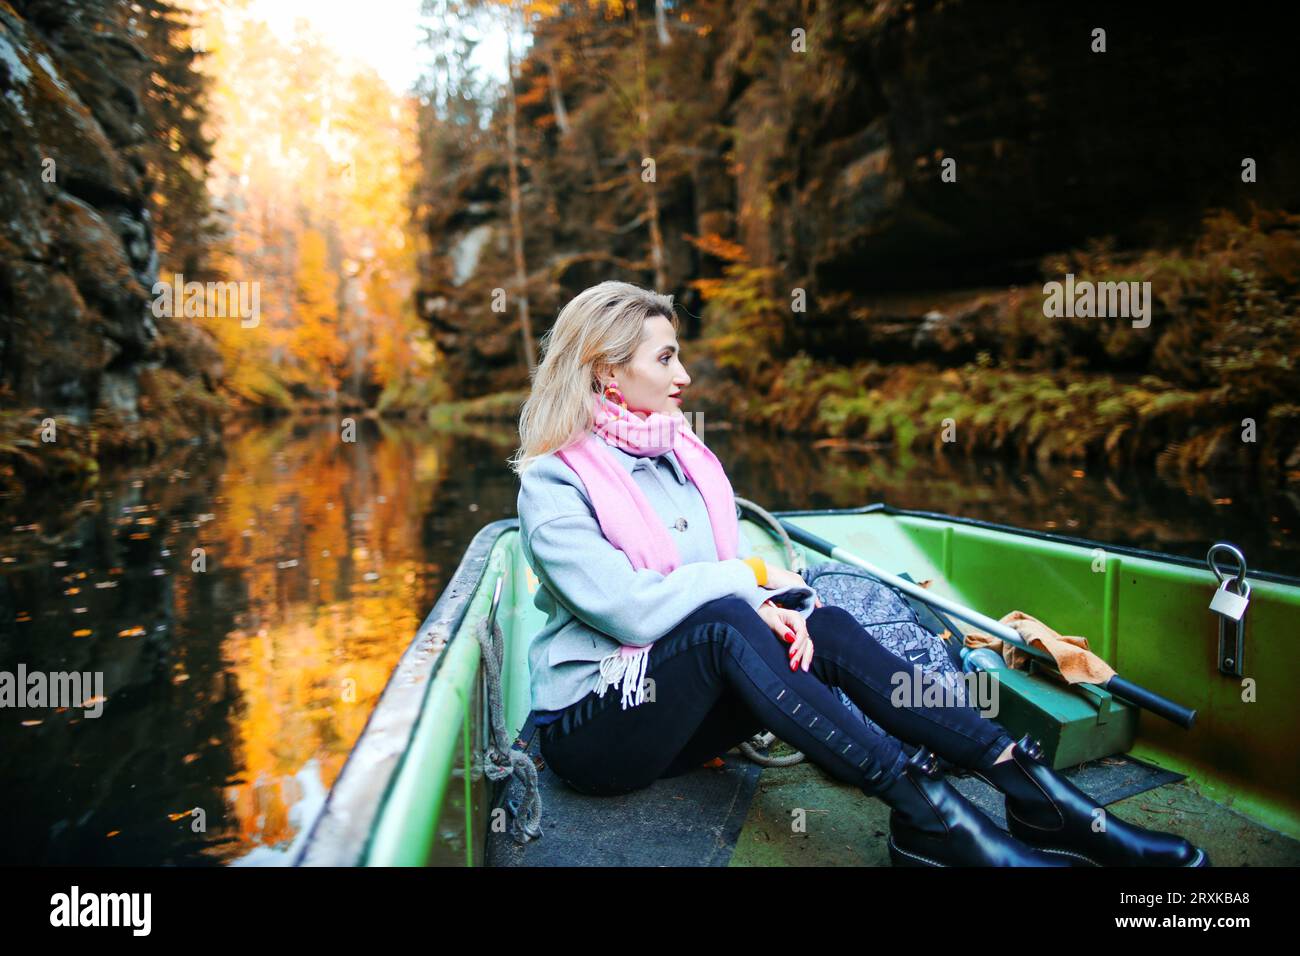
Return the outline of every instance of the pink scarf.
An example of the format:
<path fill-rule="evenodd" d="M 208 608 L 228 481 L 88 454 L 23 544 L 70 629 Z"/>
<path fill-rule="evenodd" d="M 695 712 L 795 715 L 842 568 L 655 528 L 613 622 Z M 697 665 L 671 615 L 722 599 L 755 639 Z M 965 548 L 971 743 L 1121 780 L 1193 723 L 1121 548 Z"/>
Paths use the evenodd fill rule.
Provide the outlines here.
<path fill-rule="evenodd" d="M 625 553 L 635 570 L 649 568 L 666 575 L 680 565 L 680 554 L 667 529 L 629 473 L 598 446 L 601 439 L 636 456 L 655 457 L 672 450 L 686 475 L 701 492 L 709 516 L 719 561 L 735 557 L 740 542 L 734 492 L 721 463 L 689 426 L 685 416 L 653 413 L 642 419 L 600 395 L 594 395 L 594 431 L 555 454 L 576 473 L 584 485 L 605 538 Z M 621 649 L 602 660 L 599 696 L 622 681 L 623 707 L 634 706 L 644 701 L 644 680 L 650 646 L 623 645 Z"/>

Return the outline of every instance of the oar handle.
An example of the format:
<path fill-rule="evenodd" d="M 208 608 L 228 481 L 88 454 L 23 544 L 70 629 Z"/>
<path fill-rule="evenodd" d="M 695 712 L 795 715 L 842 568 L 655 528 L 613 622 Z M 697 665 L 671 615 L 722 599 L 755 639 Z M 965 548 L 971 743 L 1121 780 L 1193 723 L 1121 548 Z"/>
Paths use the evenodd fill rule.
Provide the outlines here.
<path fill-rule="evenodd" d="M 1191 729 L 1197 712 L 1116 675 L 1104 685 L 1112 694 L 1168 720 L 1186 729 Z"/>
<path fill-rule="evenodd" d="M 792 540 L 828 556 L 832 556 L 837 546 L 832 542 L 787 521 L 779 519 Z"/>
<path fill-rule="evenodd" d="M 792 540 L 828 556 L 863 568 L 885 583 L 943 610 L 1019 648 L 1029 655 L 1053 667 L 1058 666 L 1052 656 L 1037 648 L 1029 646 L 1019 634 L 1011 628 L 976 611 L 940 595 L 927 592 L 913 582 L 909 582 L 879 568 L 862 558 L 824 538 L 785 520 L 779 519 Z M 1185 728 L 1191 728 L 1195 717 L 1194 711 L 1116 675 L 1104 686 L 1115 695 Z"/>

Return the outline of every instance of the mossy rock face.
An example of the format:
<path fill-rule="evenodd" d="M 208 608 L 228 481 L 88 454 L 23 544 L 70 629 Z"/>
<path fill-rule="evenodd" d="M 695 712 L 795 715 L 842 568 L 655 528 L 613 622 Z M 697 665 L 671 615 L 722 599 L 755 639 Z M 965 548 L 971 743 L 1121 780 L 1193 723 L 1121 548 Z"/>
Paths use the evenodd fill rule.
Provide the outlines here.
<path fill-rule="evenodd" d="M 82 418 L 100 402 L 101 375 L 110 362 L 128 366 L 145 359 L 157 335 L 147 308 L 147 284 L 155 267 L 152 239 L 141 244 L 133 238 L 150 235 L 143 181 L 130 156 L 143 138 L 143 129 L 122 117 L 123 97 L 137 96 L 144 78 L 141 63 L 96 36 L 89 17 L 82 18 L 73 7 L 43 8 L 39 24 L 26 20 L 7 4 L 0 8 L 0 43 L 4 47 L 10 90 L 0 101 L 0 142 L 4 142 L 5 210 L 0 226 L 6 245 L 22 250 L 21 258 L 4 257 L 0 284 L 12 290 L 14 315 L 4 377 L 17 404 L 36 405 Z"/>
<path fill-rule="evenodd" d="M 0 377 L 0 407 L 10 410 L 0 422 L 0 454 L 14 479 L 77 482 L 97 474 L 97 457 L 151 454 L 170 442 L 214 434 L 222 409 L 212 396 L 224 374 L 210 338 L 190 323 L 154 318 L 149 303 L 159 264 L 144 175 L 149 123 L 143 100 L 154 64 L 137 43 L 128 6 L 106 0 L 74 4 L 12 4 L 0 0 L 0 67 L 6 92 L 0 99 L 0 288 L 5 290 L 4 345 Z M 59 442 L 40 442 L 39 423 L 50 416 L 58 422 Z"/>

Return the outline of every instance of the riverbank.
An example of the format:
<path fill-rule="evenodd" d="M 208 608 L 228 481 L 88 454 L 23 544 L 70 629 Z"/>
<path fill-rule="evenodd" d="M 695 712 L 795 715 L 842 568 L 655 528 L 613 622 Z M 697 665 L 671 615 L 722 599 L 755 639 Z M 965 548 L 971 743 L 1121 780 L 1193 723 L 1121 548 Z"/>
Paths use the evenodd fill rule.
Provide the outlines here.
<path fill-rule="evenodd" d="M 448 426 L 467 421 L 496 422 L 517 422 L 521 406 L 530 393 L 528 389 L 497 393 L 463 401 L 442 403 L 430 407 L 427 412 L 427 422 L 434 427 Z"/>
<path fill-rule="evenodd" d="M 706 315 L 695 400 L 719 404 L 737 422 L 783 432 L 800 432 L 843 441 L 969 453 L 986 452 L 1047 461 L 1104 462 L 1114 468 L 1152 461 L 1184 471 L 1245 470 L 1292 483 L 1300 481 L 1300 405 L 1296 401 L 1300 359 L 1300 216 L 1262 210 L 1247 222 L 1225 212 L 1209 216 L 1188 248 L 1116 253 L 1107 241 L 1042 259 L 1037 282 L 995 289 L 831 298 L 794 315 L 778 299 L 765 296 L 763 276 L 738 259 L 723 278 L 705 284 Z M 1059 313 L 1048 306 L 1053 283 L 1091 292 Z"/>
<path fill-rule="evenodd" d="M 142 378 L 141 416 L 129 421 L 106 409 L 97 410 L 86 422 L 75 416 L 36 409 L 0 409 L 0 517 L 21 524 L 23 513 L 37 506 L 45 517 L 65 513 L 70 520 L 79 515 L 78 502 L 89 497 L 105 473 L 129 467 L 170 468 L 169 462 L 186 455 L 193 445 L 219 450 L 223 443 L 251 429 L 264 429 L 286 423 L 374 419 L 380 422 L 404 423 L 499 440 L 499 435 L 476 426 L 511 423 L 511 434 L 527 390 L 516 390 L 463 401 L 427 404 L 391 400 L 382 408 L 316 403 L 262 406 L 230 403 L 168 370 L 158 370 Z M 442 390 L 431 386 L 419 390 L 419 395 L 440 394 Z"/>
<path fill-rule="evenodd" d="M 144 370 L 139 377 L 138 415 L 127 415 L 110 408 L 98 408 L 87 416 L 29 408 L 0 408 L 0 503 L 14 499 L 31 487 L 54 485 L 74 490 L 94 487 L 102 466 L 114 463 L 151 461 L 178 445 L 219 442 L 227 407 L 221 398 L 208 391 L 199 381 L 188 379 L 168 368 Z"/>

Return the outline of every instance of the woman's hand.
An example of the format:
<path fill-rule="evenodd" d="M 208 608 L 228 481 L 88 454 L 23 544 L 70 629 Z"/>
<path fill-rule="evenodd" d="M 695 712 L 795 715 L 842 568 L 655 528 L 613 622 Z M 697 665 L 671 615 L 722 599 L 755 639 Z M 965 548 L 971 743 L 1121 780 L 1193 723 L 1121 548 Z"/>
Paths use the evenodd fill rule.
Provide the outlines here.
<path fill-rule="evenodd" d="M 797 611 L 782 608 L 766 600 L 756 611 L 778 637 L 790 644 L 789 653 L 791 671 L 801 666 L 804 671 L 808 671 L 813 655 L 813 644 L 808 634 L 805 618 Z"/>

